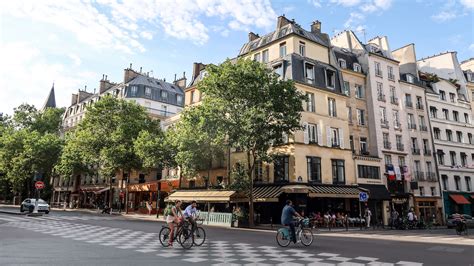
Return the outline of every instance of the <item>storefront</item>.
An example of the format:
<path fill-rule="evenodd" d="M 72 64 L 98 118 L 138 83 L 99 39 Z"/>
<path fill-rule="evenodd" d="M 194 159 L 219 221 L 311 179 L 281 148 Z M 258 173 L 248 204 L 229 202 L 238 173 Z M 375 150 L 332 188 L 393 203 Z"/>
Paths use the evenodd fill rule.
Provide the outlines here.
<path fill-rule="evenodd" d="M 440 198 L 436 197 L 414 197 L 415 207 L 415 212 L 418 218 L 426 222 L 431 222 L 436 221 L 436 223 L 443 224 L 442 207 L 440 203 Z"/>
<path fill-rule="evenodd" d="M 446 216 L 456 213 L 472 215 L 474 214 L 473 212 L 472 203 L 472 198 L 473 194 L 472 193 L 460 192 L 443 192 L 443 197 L 445 209 L 445 212 Z"/>
<path fill-rule="evenodd" d="M 367 203 L 367 207 L 371 210 L 373 217 L 373 221 L 379 224 L 383 222 L 384 225 L 388 225 L 389 221 L 390 208 L 389 207 L 391 198 L 390 194 L 385 185 L 379 184 L 381 185 L 375 184 L 359 184 L 360 187 L 368 192 L 369 196 L 369 199 Z"/>
<path fill-rule="evenodd" d="M 165 207 L 164 199 L 169 195 L 169 193 L 178 188 L 179 184 L 179 180 L 177 179 L 175 180 L 162 180 L 136 184 L 129 184 L 127 189 L 128 193 L 128 207 L 127 211 L 130 212 L 148 213 L 147 202 L 151 202 L 152 210 L 151 214 L 156 214 L 158 209 L 157 208 L 161 209 Z M 160 193 L 157 193 L 159 189 Z"/>

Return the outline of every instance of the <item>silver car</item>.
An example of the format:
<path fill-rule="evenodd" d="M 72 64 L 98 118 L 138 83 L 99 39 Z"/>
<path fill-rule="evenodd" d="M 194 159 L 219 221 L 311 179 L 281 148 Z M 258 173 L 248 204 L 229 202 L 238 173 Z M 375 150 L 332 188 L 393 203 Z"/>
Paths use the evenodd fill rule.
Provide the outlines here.
<path fill-rule="evenodd" d="M 36 200 L 37 199 L 31 198 L 26 198 L 22 203 L 20 207 L 20 212 L 29 211 L 30 213 L 34 211 Z M 50 207 L 48 203 L 41 199 L 39 199 L 38 202 L 38 212 L 44 212 L 47 214 L 49 213 L 50 209 Z"/>

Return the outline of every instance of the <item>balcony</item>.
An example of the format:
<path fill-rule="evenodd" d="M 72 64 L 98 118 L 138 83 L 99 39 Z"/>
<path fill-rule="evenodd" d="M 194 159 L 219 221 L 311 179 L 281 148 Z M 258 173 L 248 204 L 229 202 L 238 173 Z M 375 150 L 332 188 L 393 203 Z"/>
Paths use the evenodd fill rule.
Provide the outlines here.
<path fill-rule="evenodd" d="M 390 98 L 391 104 L 393 104 L 398 105 L 399 103 L 399 99 L 395 97 L 391 96 Z"/>
<path fill-rule="evenodd" d="M 359 153 L 360 156 L 369 156 L 370 155 L 369 151 L 365 150 L 361 150 Z"/>
<path fill-rule="evenodd" d="M 378 97 L 378 101 L 385 102 L 386 102 L 386 98 L 385 95 L 381 94 L 379 94 Z"/>
<path fill-rule="evenodd" d="M 406 107 L 413 108 L 413 103 L 410 101 L 405 101 L 405 103 Z"/>
<path fill-rule="evenodd" d="M 417 124 L 412 123 L 408 124 L 408 128 L 411 129 L 416 130 L 417 126 L 415 125 Z"/>
<path fill-rule="evenodd" d="M 404 151 L 404 144 L 401 143 L 397 143 L 397 151 Z"/>
<path fill-rule="evenodd" d="M 420 110 L 424 110 L 424 107 L 422 103 L 417 103 L 416 106 L 416 108 Z"/>
<path fill-rule="evenodd" d="M 425 125 L 420 125 L 420 129 L 421 131 L 425 131 L 426 133 L 427 129 L 427 126 Z"/>
<path fill-rule="evenodd" d="M 431 156 L 432 154 L 431 150 L 427 149 L 424 149 L 423 155 L 424 154 L 426 156 Z"/>
<path fill-rule="evenodd" d="M 436 176 L 434 172 L 426 172 L 425 175 L 426 173 L 426 177 L 428 181 L 432 182 L 436 182 L 437 180 Z"/>
<path fill-rule="evenodd" d="M 389 124 L 388 120 L 381 120 L 381 127 L 385 128 L 389 128 Z"/>
<path fill-rule="evenodd" d="M 417 171 L 416 172 L 415 170 L 414 175 L 417 181 L 426 181 L 426 179 L 423 172 Z"/>
<path fill-rule="evenodd" d="M 421 153 L 420 154 L 420 149 L 416 148 L 412 148 L 412 154 L 415 155 L 420 155 Z"/>
<path fill-rule="evenodd" d="M 384 141 L 383 143 L 384 149 L 391 149 L 391 142 L 387 141 Z"/>

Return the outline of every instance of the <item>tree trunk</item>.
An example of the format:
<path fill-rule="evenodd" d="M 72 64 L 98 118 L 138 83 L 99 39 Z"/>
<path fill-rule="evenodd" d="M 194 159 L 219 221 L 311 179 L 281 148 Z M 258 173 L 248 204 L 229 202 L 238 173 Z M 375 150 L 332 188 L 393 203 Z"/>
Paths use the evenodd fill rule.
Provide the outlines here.
<path fill-rule="evenodd" d="M 112 209 L 112 202 L 113 198 L 112 189 L 112 177 L 110 177 L 109 182 L 109 208 Z"/>
<path fill-rule="evenodd" d="M 255 158 L 253 158 L 251 159 L 251 155 L 249 151 L 247 153 L 248 173 L 249 178 L 250 176 L 249 195 L 249 226 L 252 227 L 254 226 L 254 215 L 253 196 L 253 182 L 254 176 L 253 165 L 251 164 L 251 160 Z"/>

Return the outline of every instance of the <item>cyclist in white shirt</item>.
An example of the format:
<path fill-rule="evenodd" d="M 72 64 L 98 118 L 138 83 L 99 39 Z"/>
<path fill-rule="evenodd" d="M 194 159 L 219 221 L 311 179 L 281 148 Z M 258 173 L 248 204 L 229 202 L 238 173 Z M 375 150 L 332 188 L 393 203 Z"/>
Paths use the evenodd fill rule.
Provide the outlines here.
<path fill-rule="evenodd" d="M 197 206 L 197 202 L 196 201 L 192 201 L 192 203 L 187 206 L 183 214 L 185 219 L 189 221 L 191 223 L 192 227 L 192 231 L 193 233 L 197 225 L 195 220 L 194 215 L 196 215 L 197 211 L 196 206 Z"/>

